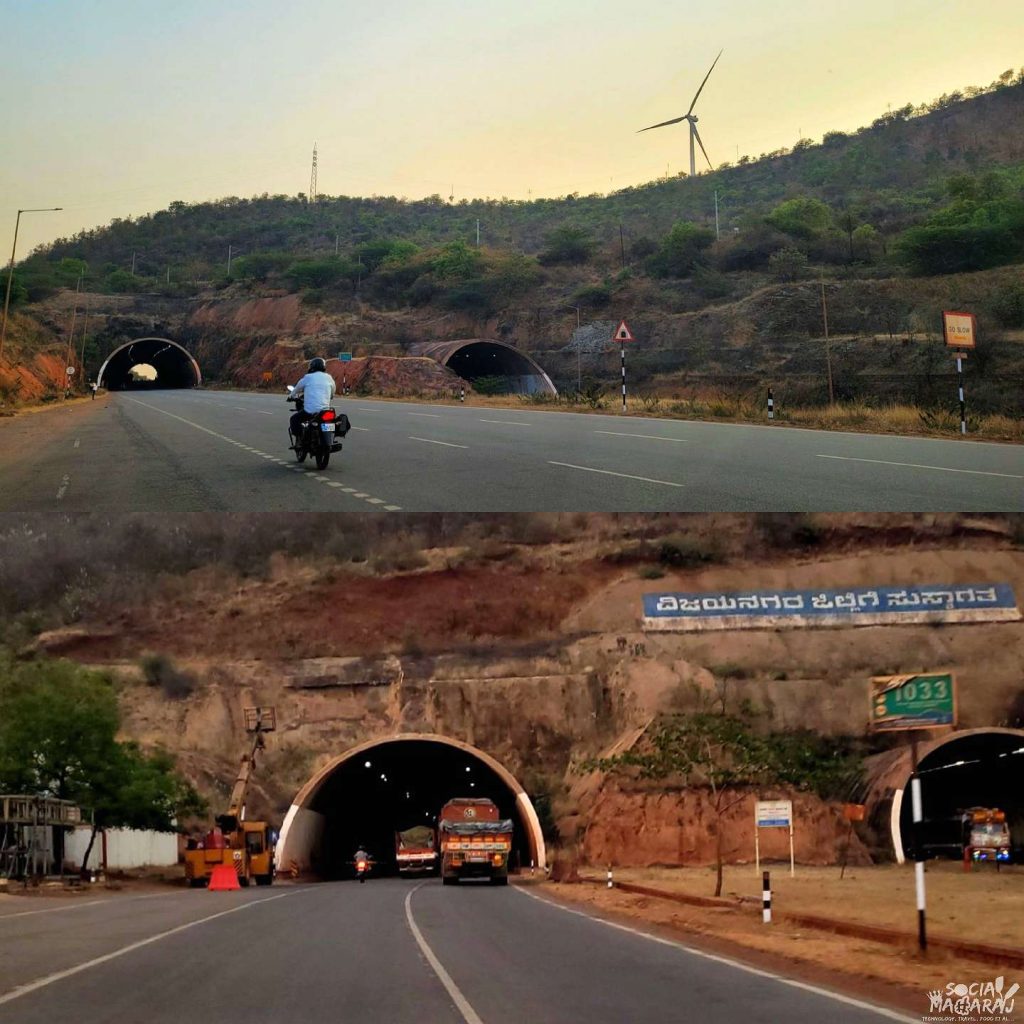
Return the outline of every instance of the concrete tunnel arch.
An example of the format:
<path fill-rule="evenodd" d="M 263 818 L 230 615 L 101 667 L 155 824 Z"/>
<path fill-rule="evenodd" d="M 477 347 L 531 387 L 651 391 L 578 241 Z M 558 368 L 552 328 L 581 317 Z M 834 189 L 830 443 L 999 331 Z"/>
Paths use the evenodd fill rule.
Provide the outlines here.
<path fill-rule="evenodd" d="M 327 814 L 318 804 L 318 798 L 343 769 L 373 751 L 396 745 L 411 749 L 414 744 L 431 744 L 469 757 L 490 771 L 507 789 L 518 825 L 523 828 L 530 859 L 542 870 L 546 867 L 546 848 L 541 824 L 529 795 L 513 774 L 493 757 L 475 746 L 453 738 L 433 733 L 402 733 L 380 737 L 360 743 L 332 759 L 317 771 L 300 789 L 294 798 L 282 825 L 276 851 L 277 871 L 319 874 L 316 853 L 328 827 Z M 464 796 L 468 793 L 452 793 L 448 796 Z"/>
<path fill-rule="evenodd" d="M 476 338 L 426 343 L 412 347 L 414 354 L 433 358 L 470 383 L 481 377 L 499 376 L 508 378 L 512 392 L 527 394 L 544 393 L 557 396 L 557 390 L 548 375 L 535 360 L 511 345 L 497 340 Z"/>
<path fill-rule="evenodd" d="M 202 374 L 197 361 L 183 346 L 173 340 L 161 337 L 141 337 L 125 343 L 110 353 L 102 365 L 96 379 L 98 385 L 113 389 L 126 388 L 129 373 L 132 367 L 141 363 L 148 363 L 158 371 L 156 381 L 150 386 L 158 388 L 186 388 L 197 387 L 202 384 Z"/>
<path fill-rule="evenodd" d="M 1017 792 L 1018 804 L 1001 808 L 1007 811 L 1011 831 L 1011 840 L 1017 849 L 1024 845 L 1024 782 L 1024 753 L 1013 755 L 1014 750 L 1024 749 L 1024 729 L 991 726 L 958 731 L 923 743 L 918 751 L 918 767 L 922 780 L 923 815 L 926 823 L 936 810 L 941 812 L 949 801 L 937 802 L 929 792 L 930 785 L 950 785 L 948 778 L 934 777 L 946 769 L 969 768 L 974 764 L 983 765 L 990 760 L 993 765 L 1005 757 L 1007 777 L 1003 793 Z M 893 792 L 889 815 L 889 824 L 893 850 L 897 863 L 904 863 L 912 846 L 909 789 L 912 775 L 910 750 L 905 748 L 887 773 L 897 784 Z M 983 757 L 960 764 L 953 760 L 954 747 L 958 753 L 981 752 Z M 980 796 L 970 806 L 989 806 Z"/>

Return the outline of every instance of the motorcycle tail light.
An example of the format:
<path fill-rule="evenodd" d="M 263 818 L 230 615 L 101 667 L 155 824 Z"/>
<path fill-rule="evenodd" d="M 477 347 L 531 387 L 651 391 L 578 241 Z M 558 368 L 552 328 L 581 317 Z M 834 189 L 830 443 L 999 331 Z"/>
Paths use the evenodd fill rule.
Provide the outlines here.
<path fill-rule="evenodd" d="M 336 413 L 332 410 L 326 410 L 321 413 L 321 420 L 325 422 L 330 422 L 336 420 Z"/>
<path fill-rule="evenodd" d="M 358 869 L 363 871 L 366 867 L 366 862 L 364 861 L 359 861 L 357 865 Z"/>

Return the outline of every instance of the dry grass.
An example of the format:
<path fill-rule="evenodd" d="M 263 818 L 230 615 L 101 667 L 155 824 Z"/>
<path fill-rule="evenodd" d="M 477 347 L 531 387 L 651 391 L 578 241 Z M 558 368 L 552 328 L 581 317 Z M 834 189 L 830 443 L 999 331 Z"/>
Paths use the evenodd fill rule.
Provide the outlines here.
<path fill-rule="evenodd" d="M 881 865 L 848 868 L 842 881 L 839 868 L 797 866 L 795 876 L 790 878 L 788 863 L 770 866 L 774 910 L 814 914 L 915 933 L 916 911 L 913 866 Z M 994 868 L 977 869 L 965 874 L 959 862 L 933 862 L 926 866 L 929 930 L 946 938 L 1024 948 L 1024 866 L 1014 865 L 996 872 Z M 614 874 L 621 880 L 706 897 L 713 892 L 713 870 L 705 868 L 620 868 Z M 723 895 L 744 897 L 759 905 L 762 880 L 752 865 L 726 867 Z"/>

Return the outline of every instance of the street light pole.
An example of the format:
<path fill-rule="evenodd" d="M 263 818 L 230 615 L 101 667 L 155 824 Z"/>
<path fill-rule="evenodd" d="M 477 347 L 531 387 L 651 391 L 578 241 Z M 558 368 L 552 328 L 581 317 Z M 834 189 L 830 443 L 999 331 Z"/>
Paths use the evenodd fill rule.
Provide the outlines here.
<path fill-rule="evenodd" d="M 21 209 L 17 210 L 16 225 L 12 247 L 12 252 L 8 270 L 8 276 L 2 320 L 2 326 L 0 326 L 0 359 L 2 359 L 11 293 L 13 277 L 13 271 L 20 218 L 22 213 L 39 212 L 57 212 L 63 208 L 33 208 L 31 209 Z"/>
<path fill-rule="evenodd" d="M 826 358 L 829 398 L 830 405 L 835 403 L 830 344 L 827 307 L 824 278 L 823 273 L 820 280 L 823 317 Z"/>
<path fill-rule="evenodd" d="M 575 309 L 576 312 L 577 326 L 576 349 L 577 353 L 577 393 L 581 393 L 581 366 L 580 343 L 579 333 L 581 325 L 580 320 L 580 305 L 566 307 Z"/>

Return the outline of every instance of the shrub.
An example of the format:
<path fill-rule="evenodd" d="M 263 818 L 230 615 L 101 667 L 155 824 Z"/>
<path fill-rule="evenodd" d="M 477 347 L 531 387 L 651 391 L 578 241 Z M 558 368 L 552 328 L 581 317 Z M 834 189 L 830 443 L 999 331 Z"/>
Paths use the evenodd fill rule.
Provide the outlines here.
<path fill-rule="evenodd" d="M 545 239 L 545 245 L 539 257 L 540 263 L 545 266 L 562 264 L 579 265 L 587 262 L 596 251 L 596 242 L 588 229 L 580 226 L 570 225 L 563 225 L 548 234 Z"/>
<path fill-rule="evenodd" d="M 196 690 L 197 680 L 193 674 L 178 669 L 169 657 L 159 654 L 143 656 L 141 666 L 146 683 L 151 686 L 160 686 L 167 698 L 177 700 L 190 696 Z"/>
<path fill-rule="evenodd" d="M 769 267 L 774 276 L 780 281 L 789 282 L 797 280 L 805 274 L 808 266 L 808 256 L 798 249 L 790 247 L 778 250 L 769 256 Z"/>

